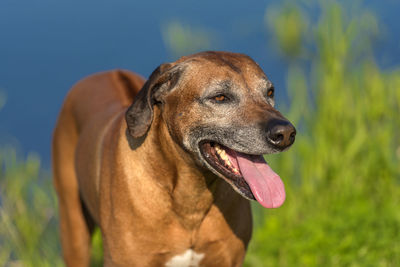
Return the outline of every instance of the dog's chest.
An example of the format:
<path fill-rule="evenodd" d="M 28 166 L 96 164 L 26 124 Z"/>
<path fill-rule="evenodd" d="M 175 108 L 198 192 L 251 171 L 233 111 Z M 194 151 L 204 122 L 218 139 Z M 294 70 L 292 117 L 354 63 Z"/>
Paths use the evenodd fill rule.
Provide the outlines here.
<path fill-rule="evenodd" d="M 197 253 L 191 249 L 187 249 L 183 254 L 177 255 L 171 258 L 165 265 L 167 267 L 198 267 L 201 260 L 203 259 L 204 255 L 203 253 Z"/>

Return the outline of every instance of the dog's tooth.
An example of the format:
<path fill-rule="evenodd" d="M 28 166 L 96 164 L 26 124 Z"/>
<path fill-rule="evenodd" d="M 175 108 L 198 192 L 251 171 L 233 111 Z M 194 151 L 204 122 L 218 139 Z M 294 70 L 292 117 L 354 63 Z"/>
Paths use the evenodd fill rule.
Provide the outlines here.
<path fill-rule="evenodd" d="M 227 157 L 225 150 L 222 150 L 221 153 L 222 156 Z"/>
<path fill-rule="evenodd" d="M 217 156 L 222 160 L 223 160 L 225 166 L 230 169 L 236 174 L 239 174 L 239 171 L 234 167 L 230 161 L 228 156 L 225 150 L 222 148 L 217 144 L 215 144 L 214 148 L 215 148 Z"/>
<path fill-rule="evenodd" d="M 216 144 L 215 143 L 214 148 L 216 152 L 216 155 L 222 160 L 225 166 L 225 167 L 229 168 L 232 172 L 236 174 L 240 174 L 239 170 L 234 167 L 230 161 L 228 156 L 226 152 L 220 145 Z"/>

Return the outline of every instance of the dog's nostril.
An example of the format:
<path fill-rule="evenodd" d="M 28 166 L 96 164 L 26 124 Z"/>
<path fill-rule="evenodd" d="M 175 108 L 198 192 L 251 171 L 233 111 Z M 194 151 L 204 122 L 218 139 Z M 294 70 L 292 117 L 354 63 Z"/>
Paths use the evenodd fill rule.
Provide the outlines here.
<path fill-rule="evenodd" d="M 283 141 L 284 137 L 284 135 L 280 133 L 276 134 L 271 136 L 272 141 L 276 142 L 280 142 Z"/>
<path fill-rule="evenodd" d="M 296 131 L 293 131 L 290 135 L 289 139 L 290 143 L 293 143 L 295 141 Z"/>
<path fill-rule="evenodd" d="M 279 127 L 275 127 L 269 131 L 267 135 L 267 137 L 268 141 L 275 145 L 279 145 L 283 142 L 284 142 L 285 137 L 283 133 L 281 128 Z"/>

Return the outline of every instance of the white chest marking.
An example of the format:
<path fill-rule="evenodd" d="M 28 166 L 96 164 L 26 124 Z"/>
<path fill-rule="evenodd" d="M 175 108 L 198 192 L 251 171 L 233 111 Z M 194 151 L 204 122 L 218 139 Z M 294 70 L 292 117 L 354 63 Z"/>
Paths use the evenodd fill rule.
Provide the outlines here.
<path fill-rule="evenodd" d="M 165 266 L 168 267 L 198 267 L 201 260 L 203 259 L 204 255 L 203 253 L 200 254 L 195 252 L 191 249 L 187 249 L 183 254 L 177 255 L 172 258 L 167 262 Z"/>

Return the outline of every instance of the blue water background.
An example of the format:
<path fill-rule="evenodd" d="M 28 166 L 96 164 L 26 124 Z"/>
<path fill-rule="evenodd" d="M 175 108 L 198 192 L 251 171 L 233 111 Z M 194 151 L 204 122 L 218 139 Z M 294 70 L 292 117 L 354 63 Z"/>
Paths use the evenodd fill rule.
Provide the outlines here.
<path fill-rule="evenodd" d="M 39 153 L 45 166 L 49 166 L 51 135 L 63 98 L 71 86 L 81 78 L 95 72 L 118 68 L 133 70 L 146 77 L 161 63 L 174 60 L 164 44 L 161 32 L 166 23 L 174 20 L 193 27 L 202 28 L 211 32 L 217 41 L 210 49 L 232 51 L 248 54 L 259 63 L 278 89 L 277 99 L 285 99 L 285 85 L 286 65 L 280 56 L 272 49 L 269 41 L 270 37 L 265 27 L 264 16 L 267 7 L 280 1 L 245 0 L 247 1 L 208 0 L 199 1 L 189 0 L 174 1 L 95 0 L 0 0 L 0 91 L 6 95 L 6 104 L 0 111 L 0 145 L 11 143 L 18 146 L 23 154 L 32 151 Z M 381 28 L 382 34 L 375 49 L 380 65 L 386 68 L 391 68 L 400 62 L 400 1 L 390 0 L 382 1 L 364 1 L 366 6 L 376 13 L 385 26 Z"/>

